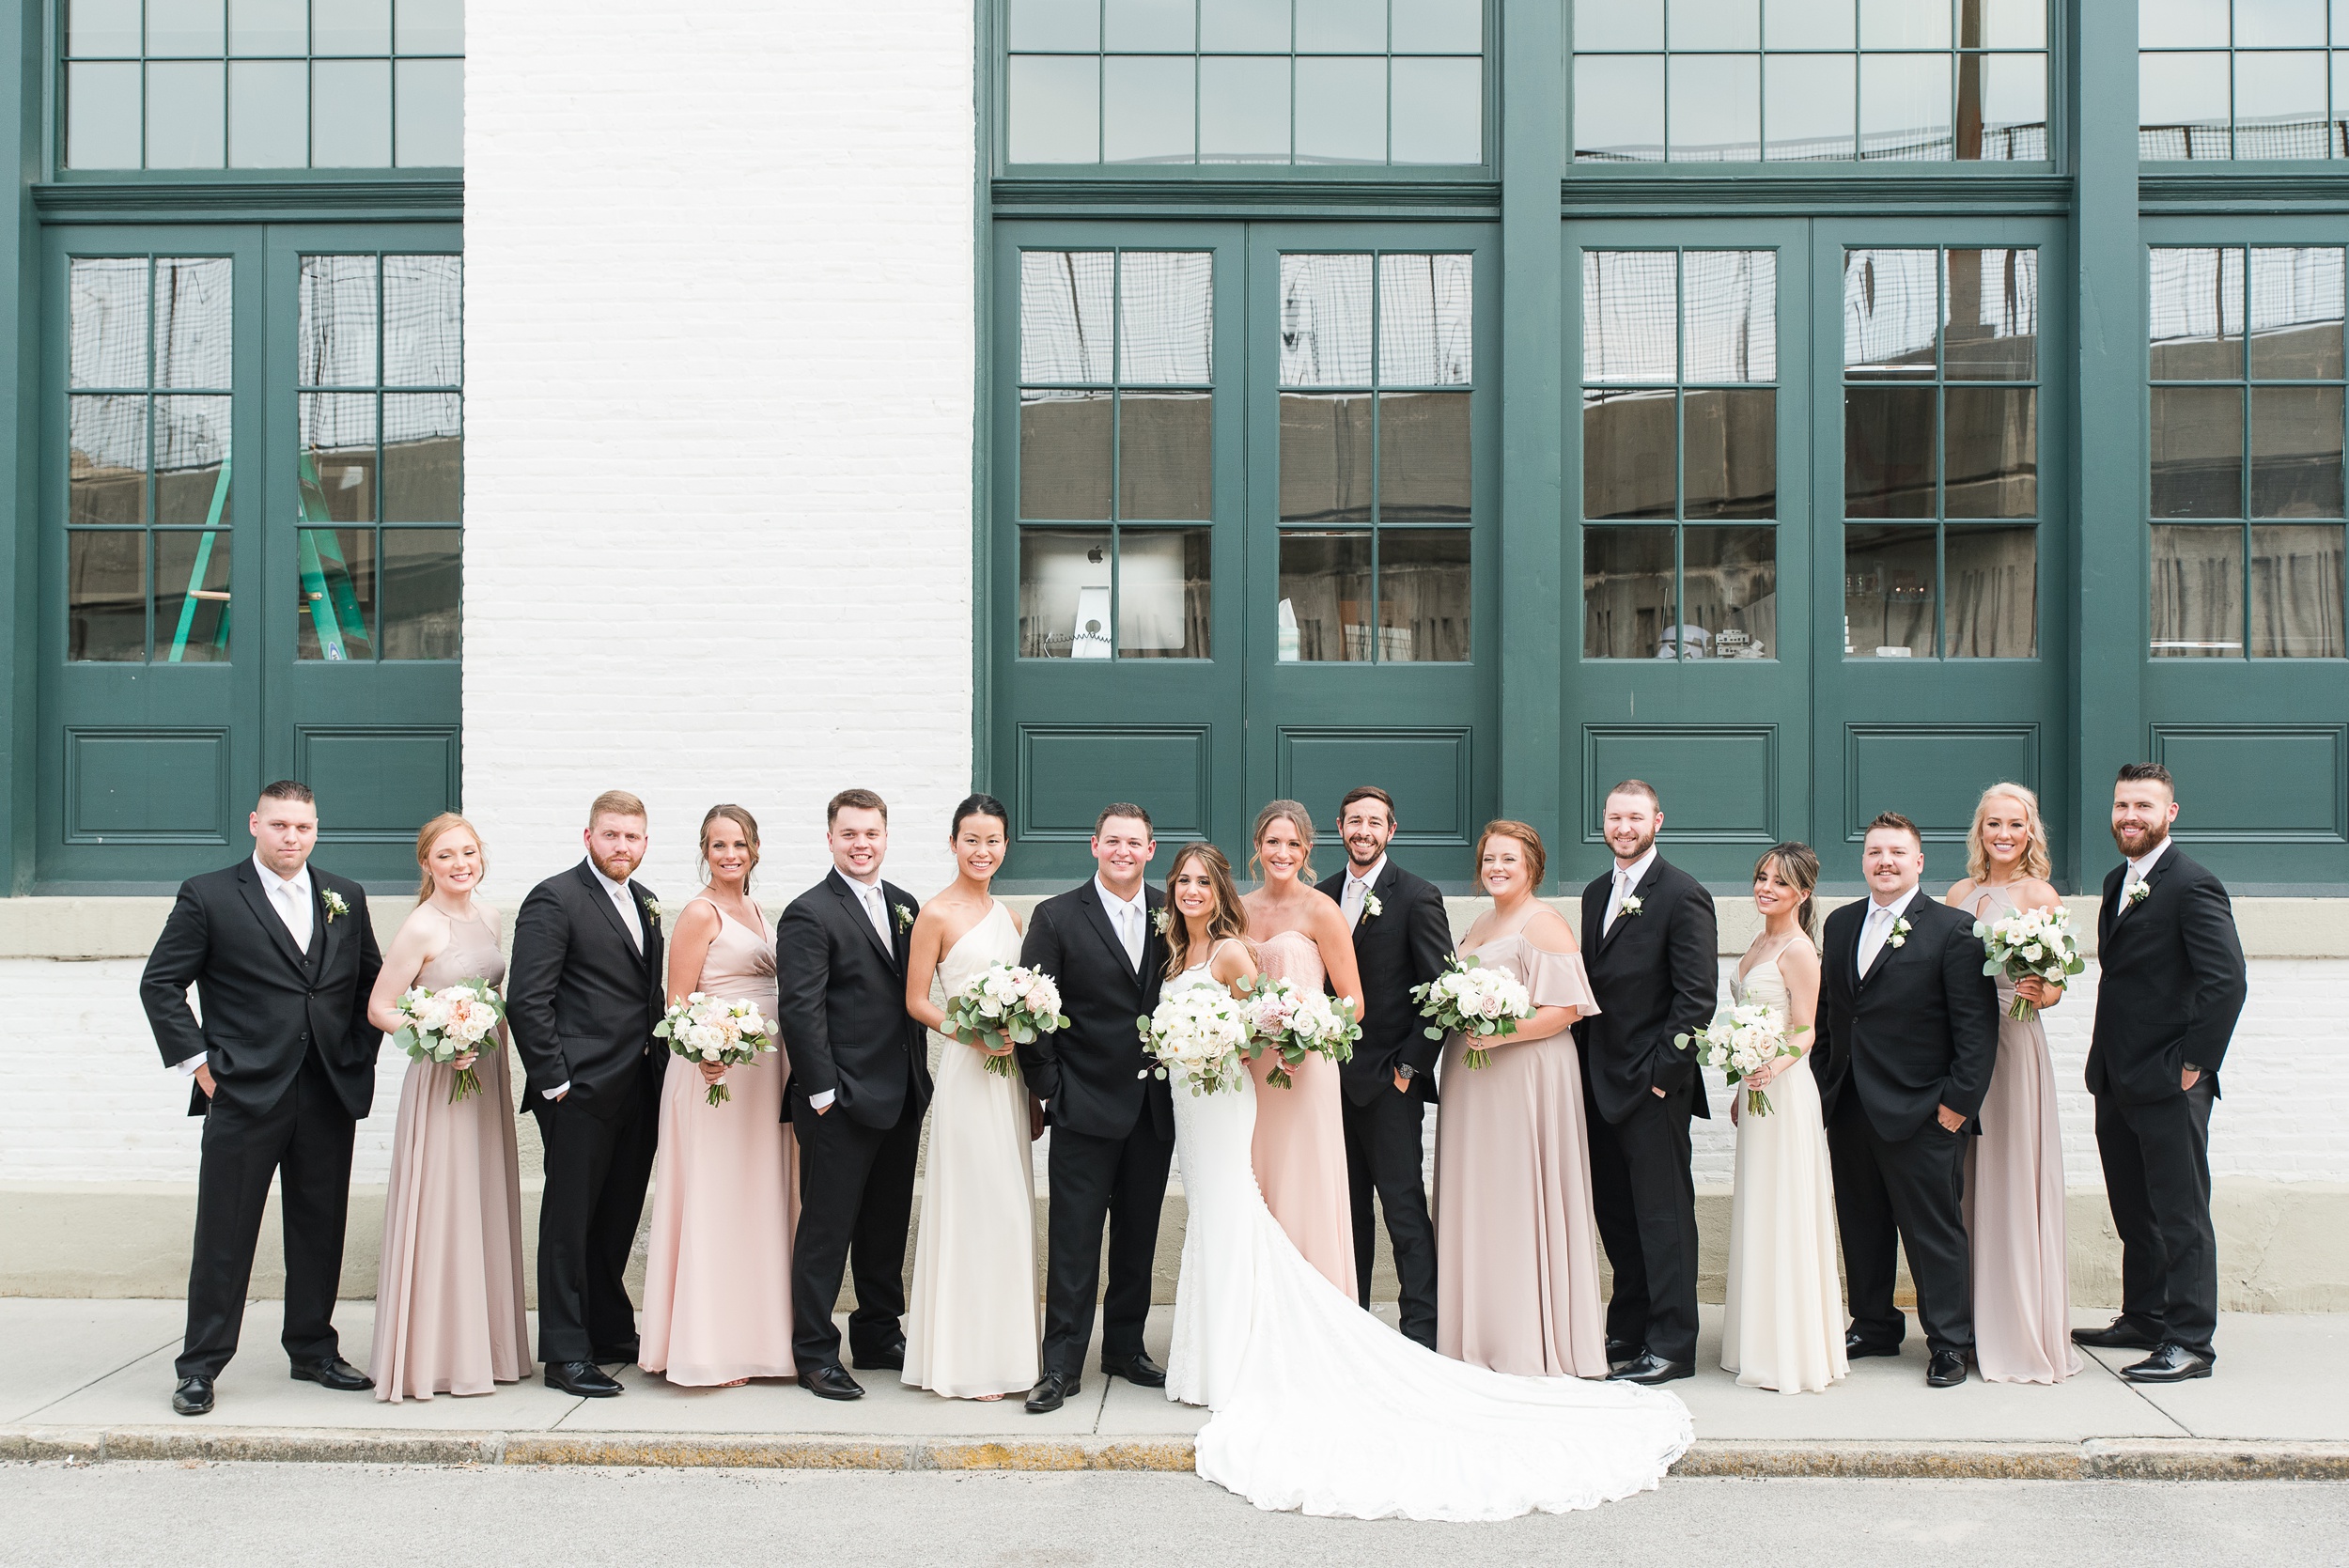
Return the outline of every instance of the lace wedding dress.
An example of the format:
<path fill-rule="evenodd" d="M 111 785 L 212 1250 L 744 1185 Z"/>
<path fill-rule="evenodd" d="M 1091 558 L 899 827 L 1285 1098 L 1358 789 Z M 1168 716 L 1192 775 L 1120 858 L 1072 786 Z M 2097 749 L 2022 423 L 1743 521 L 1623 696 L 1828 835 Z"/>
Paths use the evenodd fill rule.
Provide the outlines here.
<path fill-rule="evenodd" d="M 1441 1357 L 1389 1329 L 1305 1262 L 1260 1198 L 1251 1164 L 1256 1087 L 1244 1076 L 1237 1091 L 1192 1095 L 1186 1081 L 1174 1084 L 1178 1152 L 1189 1212 L 1166 1389 L 1170 1398 L 1213 1409 L 1196 1442 L 1197 1473 L 1265 1508 L 1332 1516 L 1474 1521 L 1587 1508 L 1652 1488 L 1693 1438 L 1689 1413 L 1672 1394 L 1617 1383 L 1511 1376 Z M 1168 989 L 1215 983 L 1204 964 L 1169 982 Z"/>

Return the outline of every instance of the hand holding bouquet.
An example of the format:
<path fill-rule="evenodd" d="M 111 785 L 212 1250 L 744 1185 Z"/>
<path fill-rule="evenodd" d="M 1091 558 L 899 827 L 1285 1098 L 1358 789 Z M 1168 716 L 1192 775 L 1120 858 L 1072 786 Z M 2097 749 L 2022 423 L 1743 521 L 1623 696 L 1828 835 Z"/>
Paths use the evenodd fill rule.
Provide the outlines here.
<path fill-rule="evenodd" d="M 1250 1035 L 1243 1008 L 1221 986 L 1198 986 L 1165 994 L 1153 1014 L 1136 1020 L 1146 1050 L 1159 1064 L 1139 1074 L 1185 1083 L 1193 1095 L 1237 1089 L 1244 1074 L 1241 1054 Z"/>
<path fill-rule="evenodd" d="M 1299 1063 L 1308 1053 L 1320 1054 L 1340 1064 L 1351 1060 L 1354 1042 L 1361 1035 L 1352 1001 L 1301 988 L 1289 981 L 1261 976 L 1241 1011 L 1254 1042 L 1251 1060 L 1268 1048 L 1278 1050 L 1281 1060 L 1267 1076 L 1268 1087 L 1293 1087 L 1293 1079 L 1287 1069 Z"/>
<path fill-rule="evenodd" d="M 1977 920 L 1973 934 L 1984 942 L 1987 957 L 1983 972 L 2016 982 L 2031 977 L 2058 986 L 2086 968 L 2070 926 L 2068 910 L 2060 904 L 2052 908 L 2038 908 L 2018 911 L 1994 922 Z M 2017 995 L 2007 1014 L 2015 1020 L 2030 1020 L 2038 1009 L 2035 1004 Z"/>
<path fill-rule="evenodd" d="M 392 1038 L 412 1060 L 441 1063 L 462 1063 L 456 1072 L 448 1103 L 455 1104 L 482 1090 L 472 1062 L 486 1048 L 496 1049 L 495 1030 L 506 1013 L 501 994 L 485 980 L 473 979 L 434 990 L 420 986 L 412 987 L 399 998 L 395 1010 L 406 1020 Z"/>
<path fill-rule="evenodd" d="M 696 1063 L 717 1063 L 727 1068 L 754 1060 L 758 1054 L 775 1051 L 780 1024 L 762 1016 L 754 1002 L 710 997 L 698 991 L 669 1006 L 653 1032 L 656 1037 L 666 1040 L 674 1053 Z M 709 1083 L 705 1099 L 712 1107 L 730 1101 L 730 1091 L 722 1080 Z"/>
<path fill-rule="evenodd" d="M 1673 1037 L 1675 1047 L 1684 1050 L 1695 1046 L 1703 1063 L 1721 1070 L 1731 1086 L 1771 1070 L 1781 1059 L 1802 1055 L 1802 1048 L 1793 1044 L 1791 1036 L 1808 1032 L 1808 1025 L 1789 1029 L 1775 1009 L 1765 1003 L 1749 1002 L 1733 1005 L 1704 1030 Z M 1753 1115 L 1767 1115 L 1772 1111 L 1767 1096 L 1759 1087 L 1747 1089 L 1746 1110 Z"/>
<path fill-rule="evenodd" d="M 1515 1032 L 1517 1024 L 1534 1015 L 1535 1007 L 1524 985 L 1504 971 L 1483 967 L 1478 956 L 1454 956 L 1450 967 L 1434 981 L 1411 988 L 1412 999 L 1420 1002 L 1422 1015 L 1433 1022 L 1424 1032 L 1427 1038 L 1439 1039 L 1455 1031 L 1473 1040 L 1499 1038 Z M 1470 1046 L 1465 1063 L 1471 1069 L 1481 1069 L 1490 1063 L 1490 1049 Z"/>
<path fill-rule="evenodd" d="M 1009 1079 L 1018 1071 L 1011 1048 L 1068 1026 L 1070 1020 L 1060 1013 L 1061 1000 L 1054 978 L 1041 970 L 997 961 L 970 978 L 947 999 L 944 1008 L 946 1033 L 984 1051 L 983 1065 L 986 1071 Z M 1009 1043 L 1000 1051 L 986 1042 L 988 1035 L 999 1036 Z"/>

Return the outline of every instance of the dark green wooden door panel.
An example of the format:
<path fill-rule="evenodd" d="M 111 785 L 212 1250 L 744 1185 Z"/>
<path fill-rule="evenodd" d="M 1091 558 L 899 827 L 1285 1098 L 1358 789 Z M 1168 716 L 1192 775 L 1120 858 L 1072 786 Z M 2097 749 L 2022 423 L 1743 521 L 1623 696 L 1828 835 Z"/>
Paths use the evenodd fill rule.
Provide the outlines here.
<path fill-rule="evenodd" d="M 1132 801 L 1149 812 L 1158 835 L 1171 845 L 1207 836 L 1211 828 L 1214 770 L 1210 725 L 1023 725 L 1019 727 L 1015 817 L 1022 843 L 1082 845 L 1090 838 L 1100 809 L 1113 801 Z"/>
<path fill-rule="evenodd" d="M 2152 757 L 2172 770 L 2181 802 L 2191 801 L 2191 813 L 2183 809 L 2175 830 L 2180 841 L 2202 844 L 2339 845 L 2349 841 L 2349 725 L 2331 723 L 2156 724 L 2152 726 Z"/>
<path fill-rule="evenodd" d="M 1844 764 L 1843 819 L 1835 837 L 1847 846 L 1862 841 L 1867 824 L 1880 812 L 1896 812 L 1914 821 L 1927 844 L 1965 842 L 1981 792 L 1997 782 L 2020 783 L 2037 789 L 2041 772 L 2041 735 L 2034 724 L 1848 723 L 1843 726 Z M 1937 877 L 1949 856 L 1934 855 Z M 1963 872 L 1951 868 L 1952 880 Z"/>
<path fill-rule="evenodd" d="M 1393 797 L 1398 824 L 1395 854 L 1424 850 L 1423 862 L 1454 872 L 1481 825 L 1475 769 L 1475 734 L 1470 728 L 1421 729 L 1283 724 L 1278 727 L 1275 794 L 1307 803 L 1320 818 L 1334 819 L 1337 802 L 1355 785 L 1374 782 Z M 1333 848 L 1322 858 L 1333 867 L 1344 849 Z"/>
<path fill-rule="evenodd" d="M 458 807 L 459 783 L 458 733 L 453 726 L 356 727 L 338 724 L 299 724 L 294 735 L 294 769 L 334 810 L 331 838 L 322 824 L 322 837 L 336 845 L 393 845 L 408 850 L 411 863 L 416 829 L 433 816 Z"/>
<path fill-rule="evenodd" d="M 226 845 L 229 840 L 231 747 L 227 730 L 181 727 L 145 729 L 127 727 L 69 727 L 65 733 L 65 838 L 76 845 Z"/>
<path fill-rule="evenodd" d="M 1666 827 L 1675 858 L 1686 859 L 1693 852 L 1679 846 L 1716 845 L 1741 847 L 1704 852 L 1734 867 L 1735 857 L 1778 843 L 1780 756 L 1779 727 L 1773 723 L 1702 725 L 1586 724 L 1582 727 L 1586 787 L 1579 829 L 1586 839 L 1599 834 L 1606 789 L 1626 779 L 1640 778 L 1670 790 Z"/>

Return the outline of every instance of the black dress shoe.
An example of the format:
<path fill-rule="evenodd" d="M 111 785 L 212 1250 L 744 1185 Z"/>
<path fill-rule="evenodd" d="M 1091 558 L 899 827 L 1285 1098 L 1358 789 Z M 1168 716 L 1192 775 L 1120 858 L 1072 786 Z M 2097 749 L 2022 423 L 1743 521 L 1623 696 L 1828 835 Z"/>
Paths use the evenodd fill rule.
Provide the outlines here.
<path fill-rule="evenodd" d="M 2135 1383 L 2174 1383 L 2212 1376 L 2213 1360 L 2173 1342 L 2164 1342 L 2147 1358 L 2122 1368 L 2120 1374 Z"/>
<path fill-rule="evenodd" d="M 800 1379 L 803 1387 L 818 1397 L 837 1401 L 851 1401 L 863 1397 L 864 1389 L 839 1363 L 835 1362 L 825 1366 L 801 1370 Z"/>
<path fill-rule="evenodd" d="M 1025 1402 L 1025 1409 L 1031 1414 L 1045 1414 L 1061 1408 L 1066 1399 L 1081 1390 L 1081 1377 L 1047 1372 L 1032 1389 Z"/>
<path fill-rule="evenodd" d="M 550 1362 L 545 1365 L 544 1381 L 547 1387 L 579 1397 L 591 1398 L 614 1397 L 623 1392 L 623 1386 L 604 1373 L 593 1361 L 568 1361 L 559 1363 Z"/>
<path fill-rule="evenodd" d="M 1642 1346 L 1632 1342 L 1609 1339 L 1605 1345 L 1605 1357 L 1610 1368 L 1619 1367 L 1639 1358 L 1642 1353 Z"/>
<path fill-rule="evenodd" d="M 608 1347 L 597 1347 L 592 1354 L 592 1360 L 600 1365 L 633 1365 L 641 1353 L 639 1341 L 630 1341 L 623 1344 Z"/>
<path fill-rule="evenodd" d="M 172 1406 L 177 1414 L 191 1417 L 210 1413 L 214 1404 L 213 1379 L 210 1376 L 191 1375 L 180 1380 L 172 1397 Z"/>
<path fill-rule="evenodd" d="M 1930 1388 L 1939 1389 L 1959 1386 L 1967 1381 L 1967 1368 L 1964 1357 L 1959 1352 L 1944 1350 L 1932 1352 L 1926 1382 Z"/>
<path fill-rule="evenodd" d="M 312 1382 L 336 1391 L 357 1391 L 374 1389 L 373 1380 L 335 1354 L 319 1360 L 292 1362 L 289 1373 L 293 1379 Z"/>
<path fill-rule="evenodd" d="M 1610 1372 L 1607 1380 L 1626 1382 L 1646 1386 L 1655 1386 L 1692 1376 L 1694 1369 L 1692 1362 L 1670 1360 L 1643 1350 L 1636 1358 Z"/>
<path fill-rule="evenodd" d="M 2137 1321 L 2123 1315 L 2103 1328 L 2076 1328 L 2071 1331 L 2071 1339 L 2077 1344 L 2095 1348 L 2156 1350 L 2162 1343 L 2158 1332 L 2147 1329 Z"/>
<path fill-rule="evenodd" d="M 902 1371 L 905 1364 L 906 1341 L 901 1336 L 892 1346 L 870 1351 L 861 1350 L 855 1352 L 855 1364 L 859 1370 L 879 1371 Z"/>
<path fill-rule="evenodd" d="M 1888 1345 L 1869 1341 L 1857 1331 L 1848 1331 L 1845 1340 L 1845 1350 L 1848 1360 L 1875 1357 L 1898 1357 L 1902 1352 L 1898 1342 Z"/>
<path fill-rule="evenodd" d="M 1102 1364 L 1103 1374 L 1124 1377 L 1134 1386 L 1147 1388 L 1163 1388 L 1166 1380 L 1166 1372 L 1144 1352 L 1139 1352 L 1130 1358 L 1116 1359 L 1105 1358 Z"/>

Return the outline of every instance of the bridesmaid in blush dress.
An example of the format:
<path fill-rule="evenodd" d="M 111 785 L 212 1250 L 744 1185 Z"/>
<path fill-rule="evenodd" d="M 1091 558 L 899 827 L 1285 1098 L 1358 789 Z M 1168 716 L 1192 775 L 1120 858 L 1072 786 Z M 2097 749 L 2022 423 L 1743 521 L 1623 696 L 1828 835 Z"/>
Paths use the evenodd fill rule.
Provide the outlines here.
<path fill-rule="evenodd" d="M 790 1240 L 797 1216 L 797 1151 L 780 1113 L 788 1063 L 786 1046 L 730 1069 L 671 1056 L 662 1087 L 639 1364 L 680 1386 L 733 1386 L 754 1378 L 792 1378 L 797 1373 L 791 1346 Z M 771 1021 L 778 1006 L 774 937 L 748 892 L 760 849 L 756 821 L 739 805 L 710 807 L 701 827 L 700 848 L 708 882 L 680 913 L 668 951 L 668 997 L 672 1004 L 693 992 L 753 1003 Z M 730 1098 L 713 1107 L 707 1100 L 708 1086 L 723 1079 Z"/>
<path fill-rule="evenodd" d="M 1535 898 L 1547 857 L 1536 831 L 1518 821 L 1487 824 L 1475 850 L 1480 884 L 1495 902 L 1471 926 L 1459 951 L 1512 974 L 1526 986 L 1538 1010 L 1511 1034 L 1480 1043 L 1491 1052 L 1486 1068 L 1468 1068 L 1464 1037 L 1447 1040 L 1439 1069 L 1441 1104 L 1437 1143 L 1438 1346 L 1443 1355 L 1511 1374 L 1605 1378 L 1609 1376 L 1579 1053 L 1567 1030 L 1577 1018 L 1598 1012 L 1573 932 L 1563 918 Z"/>
<path fill-rule="evenodd" d="M 2017 1021 L 2010 1012 L 2018 996 L 2040 1009 L 2060 1003 L 2064 988 L 2031 976 L 2018 984 L 1999 975 L 1999 1048 L 1980 1118 L 1981 1134 L 1968 1148 L 1964 1212 L 1970 1249 L 1977 1364 L 1985 1380 L 2049 1384 L 2073 1376 L 2082 1365 L 2070 1339 L 2065 1188 L 2054 1076 L 2044 1027 L 2037 1017 Z M 2061 900 L 2046 878 L 2052 867 L 2048 843 L 2034 793 L 2018 784 L 1993 784 L 1980 799 L 1968 842 L 1969 876 L 1952 889 L 1945 901 L 1988 923 L 2029 908 L 2057 908 Z"/>
<path fill-rule="evenodd" d="M 1252 1148 L 1253 1168 L 1267 1205 L 1304 1258 L 1344 1294 L 1355 1295 L 1357 1268 L 1338 1063 L 1313 1053 L 1289 1069 L 1292 1085 L 1283 1090 L 1267 1081 L 1282 1057 L 1268 1049 L 1252 1064 L 1260 1091 Z M 1268 803 L 1257 818 L 1252 843 L 1265 883 L 1242 899 L 1248 933 L 1264 973 L 1311 991 L 1328 990 L 1353 1002 L 1360 1022 L 1363 998 L 1351 936 L 1339 905 L 1313 884 L 1310 858 L 1314 836 L 1308 811 L 1298 801 L 1283 800 Z"/>
<path fill-rule="evenodd" d="M 532 1374 L 524 1304 L 514 1111 L 502 1024 L 493 1049 L 448 1063 L 412 1062 L 403 1082 L 395 1133 L 381 1258 L 371 1369 L 378 1400 L 431 1399 L 436 1393 L 480 1394 Z M 425 873 L 417 905 L 393 939 L 368 1003 L 368 1022 L 390 1033 L 404 1022 L 393 1010 L 401 994 L 414 985 L 435 989 L 474 979 L 502 987 L 506 973 L 490 909 L 472 896 L 487 868 L 479 836 L 464 817 L 446 813 L 428 822 L 418 835 L 417 858 Z M 449 1100 L 458 1071 L 473 1067 L 481 1090 L 454 1104 Z"/>

